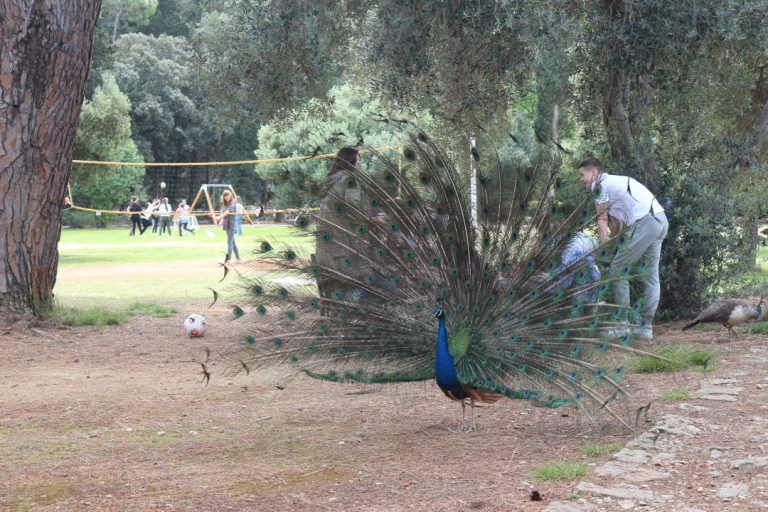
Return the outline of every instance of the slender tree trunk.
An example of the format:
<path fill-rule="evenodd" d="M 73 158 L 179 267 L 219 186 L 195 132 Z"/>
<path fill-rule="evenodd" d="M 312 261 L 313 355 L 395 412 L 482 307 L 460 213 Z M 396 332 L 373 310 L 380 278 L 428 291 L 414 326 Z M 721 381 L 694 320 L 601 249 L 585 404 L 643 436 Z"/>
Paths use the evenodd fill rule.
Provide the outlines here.
<path fill-rule="evenodd" d="M 32 318 L 52 301 L 58 261 L 57 245 L 60 236 L 62 205 L 70 172 L 75 134 L 90 65 L 93 34 L 102 0 L 0 0 L 0 323 L 10 323 L 20 318 Z"/>

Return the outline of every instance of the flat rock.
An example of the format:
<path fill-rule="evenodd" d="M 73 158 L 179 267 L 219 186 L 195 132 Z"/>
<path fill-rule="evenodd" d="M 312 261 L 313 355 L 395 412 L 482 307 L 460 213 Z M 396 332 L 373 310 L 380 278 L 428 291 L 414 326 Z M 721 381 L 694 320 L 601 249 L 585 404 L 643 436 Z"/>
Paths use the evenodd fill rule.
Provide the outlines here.
<path fill-rule="evenodd" d="M 571 502 L 565 501 L 556 501 L 549 504 L 544 510 L 544 512 L 581 512 L 585 511 L 594 510 L 594 506 L 587 504 L 579 504 Z"/>
<path fill-rule="evenodd" d="M 712 379 L 701 381 L 702 388 L 703 387 L 708 385 L 713 386 L 720 386 L 737 384 L 739 381 L 734 378 L 723 378 L 719 379 Z"/>
<path fill-rule="evenodd" d="M 733 469 L 744 469 L 754 467 L 762 467 L 768 465 L 768 456 L 763 457 L 748 457 L 747 459 L 743 459 L 735 460 L 731 461 L 730 466 Z"/>
<path fill-rule="evenodd" d="M 576 488 L 577 491 L 599 496 L 605 496 L 625 500 L 630 500 L 643 501 L 647 503 L 662 504 L 672 499 L 672 495 L 663 495 L 655 493 L 649 490 L 644 490 L 633 486 L 625 485 L 610 487 L 599 486 L 588 482 L 580 482 Z"/>
<path fill-rule="evenodd" d="M 619 451 L 613 455 L 613 458 L 620 461 L 630 463 L 643 463 L 647 462 L 650 458 L 645 450 L 637 449 L 624 448 Z"/>
<path fill-rule="evenodd" d="M 702 432 L 699 428 L 693 425 L 694 420 L 685 417 L 674 415 L 664 415 L 661 422 L 660 422 L 651 429 L 651 432 L 662 433 L 667 433 L 681 435 L 688 437 L 692 437 Z"/>
<path fill-rule="evenodd" d="M 714 392 L 710 389 L 706 390 L 700 390 L 694 393 L 693 397 L 697 399 L 716 401 L 723 401 L 734 402 L 738 400 L 738 395 L 729 394 Z"/>
<path fill-rule="evenodd" d="M 670 473 L 665 473 L 633 464 L 611 461 L 597 468 L 596 473 L 602 476 L 615 476 L 627 481 L 636 482 L 646 482 L 656 480 L 663 480 L 671 477 Z"/>
<path fill-rule="evenodd" d="M 729 499 L 733 498 L 742 497 L 746 495 L 750 487 L 746 484 L 740 483 L 728 483 L 723 486 L 719 489 L 717 494 L 719 498 L 724 499 Z"/>
<path fill-rule="evenodd" d="M 658 440 L 658 436 L 654 433 L 650 432 L 644 432 L 634 439 L 627 443 L 626 447 L 632 449 L 636 448 L 640 449 L 641 448 L 647 450 L 656 450 L 657 448 L 656 444 Z"/>
<path fill-rule="evenodd" d="M 685 411 L 696 412 L 703 412 L 709 410 L 709 408 L 704 406 L 700 406 L 691 404 L 684 403 L 678 405 L 678 408 Z"/>

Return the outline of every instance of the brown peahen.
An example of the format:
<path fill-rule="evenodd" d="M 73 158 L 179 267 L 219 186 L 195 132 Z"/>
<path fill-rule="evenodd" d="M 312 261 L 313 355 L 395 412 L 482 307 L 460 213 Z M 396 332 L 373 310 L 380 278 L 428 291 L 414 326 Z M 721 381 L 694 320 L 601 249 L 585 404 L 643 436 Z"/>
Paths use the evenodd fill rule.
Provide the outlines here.
<path fill-rule="evenodd" d="M 763 317 L 766 311 L 766 304 L 762 297 L 756 305 L 746 300 L 734 298 L 725 298 L 718 300 L 706 308 L 694 319 L 683 327 L 682 330 L 686 330 L 700 323 L 717 323 L 721 324 L 728 329 L 729 337 L 729 342 L 736 333 L 733 329 L 733 327 L 740 325 L 748 320 L 758 319 Z"/>
<path fill-rule="evenodd" d="M 471 422 L 463 413 L 460 431 L 475 430 L 474 402 L 494 403 L 502 397 L 527 400 L 544 407 L 572 406 L 591 417 L 607 412 L 629 426 L 636 416 L 628 412 L 635 401 L 623 388 L 624 356 L 645 352 L 632 348 L 632 335 L 608 337 L 612 327 L 621 326 L 627 311 L 605 303 L 611 283 L 592 280 L 585 266 L 587 255 L 563 268 L 558 255 L 584 223 L 592 220 L 583 205 L 565 214 L 553 205 L 562 187 L 556 173 L 545 168 L 525 172 L 496 163 L 491 170 L 478 176 L 477 218 L 473 220 L 468 181 L 428 136 L 420 132 L 408 140 L 402 168 L 380 155 L 372 156 L 368 173 L 347 164 L 342 188 L 327 188 L 320 213 L 297 218 L 296 225 L 320 256 L 312 257 L 301 247 L 278 247 L 275 242 L 262 241 L 259 252 L 282 268 L 269 279 L 246 279 L 242 288 L 253 314 L 245 303 L 234 308 L 241 325 L 236 349 L 230 354 L 236 371 L 294 373 L 334 382 L 393 383 L 434 379 L 446 396 L 472 408 Z M 563 271 L 571 278 L 567 287 L 562 285 Z M 320 296 L 314 290 L 314 283 L 320 283 Z"/>

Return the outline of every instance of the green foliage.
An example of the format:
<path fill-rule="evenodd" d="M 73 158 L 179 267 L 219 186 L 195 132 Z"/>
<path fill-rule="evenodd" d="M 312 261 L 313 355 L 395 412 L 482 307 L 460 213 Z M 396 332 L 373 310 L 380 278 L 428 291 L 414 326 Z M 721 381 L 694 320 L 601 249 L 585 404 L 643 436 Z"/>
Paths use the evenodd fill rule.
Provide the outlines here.
<path fill-rule="evenodd" d="M 715 348 L 699 349 L 689 345 L 681 344 L 662 348 L 657 355 L 661 357 L 641 356 L 632 359 L 630 367 L 636 373 L 674 372 L 686 370 L 690 368 L 699 368 L 703 371 L 712 371 L 714 368 L 714 357 L 716 353 Z"/>
<path fill-rule="evenodd" d="M 544 466 L 536 467 L 532 470 L 535 477 L 541 480 L 557 480 L 572 481 L 587 475 L 587 467 L 586 463 L 579 463 L 565 462 Z"/>
<path fill-rule="evenodd" d="M 209 96 L 265 120 L 285 109 L 301 108 L 307 100 L 322 97 L 339 79 L 344 62 L 349 58 L 348 47 L 351 30 L 360 26 L 353 21 L 362 14 L 366 7 L 363 2 L 338 2 L 334 0 L 319 0 L 309 3 L 282 1 L 271 2 L 229 1 L 223 13 L 208 13 L 202 18 L 196 36 L 200 43 L 199 50 L 206 64 L 200 70 Z"/>
<path fill-rule="evenodd" d="M 301 109 L 285 113 L 282 117 L 262 126 L 259 131 L 259 149 L 255 152 L 258 159 L 281 158 L 308 155 L 315 151 L 322 153 L 334 153 L 344 145 L 354 145 L 361 139 L 366 147 L 398 146 L 403 129 L 377 120 L 373 114 L 384 110 L 383 105 L 366 89 L 345 84 L 330 90 L 327 101 L 313 100 Z M 331 163 L 330 159 L 301 160 L 285 163 L 260 165 L 256 169 L 259 175 L 275 183 L 275 206 L 303 206 L 320 187 Z M 420 124 L 427 128 L 430 122 L 430 115 L 422 114 L 417 117 Z M 385 157 L 395 160 L 399 157 L 395 151 L 382 152 Z M 392 118 L 405 113 L 394 112 Z M 372 157 L 363 155 L 365 161 Z"/>
<path fill-rule="evenodd" d="M 132 106 L 132 122 L 136 144 L 147 161 L 155 161 L 160 154 L 168 161 L 177 161 L 199 142 L 199 131 L 205 128 L 200 112 L 191 96 L 194 83 L 190 62 L 194 59 L 192 50 L 186 39 L 162 35 L 157 37 L 134 33 L 121 36 L 116 43 L 113 70 L 117 82 L 124 93 L 130 98 Z"/>
<path fill-rule="evenodd" d="M 97 217 L 92 213 L 70 209 L 66 209 L 62 214 L 62 226 L 63 226 L 75 229 L 82 229 L 97 226 Z"/>
<path fill-rule="evenodd" d="M 209 6 L 213 4 L 204 0 L 163 0 L 159 4 L 155 13 L 149 21 L 148 32 L 154 35 L 158 36 L 162 34 L 184 37 L 188 36 L 190 32 L 190 27 L 194 27 L 200 20 L 201 14 L 204 10 L 204 6 Z"/>
<path fill-rule="evenodd" d="M 120 35 L 127 32 L 134 32 L 148 25 L 151 17 L 155 14 L 158 6 L 158 0 L 103 0 L 101 8 L 99 23 L 99 29 L 109 32 L 112 42 Z"/>
<path fill-rule="evenodd" d="M 96 88 L 92 99 L 85 102 L 82 109 L 76 137 L 75 152 L 75 159 L 90 160 L 142 162 L 142 160 L 131 138 L 130 111 L 131 105 L 126 95 L 120 91 L 113 76 L 107 73 L 102 76 L 102 85 Z M 123 209 L 129 196 L 136 194 L 143 195 L 142 179 L 144 174 L 143 167 L 122 166 L 98 167 L 77 164 L 73 168 L 70 180 L 75 205 L 107 210 Z"/>
<path fill-rule="evenodd" d="M 582 449 L 586 456 L 591 457 L 598 457 L 612 454 L 618 451 L 622 448 L 622 442 L 616 441 L 610 443 L 604 444 L 588 441 L 583 445 Z"/>
<path fill-rule="evenodd" d="M 688 388 L 676 388 L 665 391 L 661 398 L 666 401 L 680 401 L 689 399 L 692 395 L 692 391 Z"/>

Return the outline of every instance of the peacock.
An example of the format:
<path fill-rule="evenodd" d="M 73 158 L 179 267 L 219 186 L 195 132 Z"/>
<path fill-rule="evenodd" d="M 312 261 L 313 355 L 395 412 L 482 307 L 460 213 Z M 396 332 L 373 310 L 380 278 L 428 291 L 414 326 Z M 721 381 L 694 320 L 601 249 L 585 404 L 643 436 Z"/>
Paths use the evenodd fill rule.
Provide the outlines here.
<path fill-rule="evenodd" d="M 563 268 L 558 258 L 563 248 L 591 218 L 589 197 L 571 211 L 563 211 L 558 200 L 564 186 L 558 172 L 543 164 L 524 171 L 497 161 L 478 173 L 476 209 L 472 205 L 469 181 L 429 135 L 418 131 L 404 139 L 403 164 L 373 152 L 366 172 L 359 169 L 357 149 L 341 150 L 326 183 L 320 191 L 320 212 L 298 216 L 295 226 L 307 243 L 283 246 L 270 239 L 258 243 L 257 259 L 271 261 L 280 269 L 267 279 L 244 272 L 239 286 L 243 297 L 233 309 L 240 325 L 228 357 L 231 372 L 301 374 L 328 381 L 376 384 L 434 380 L 445 395 L 463 406 L 459 432 L 476 430 L 475 403 L 494 403 L 504 398 L 527 400 L 541 407 L 574 407 L 593 419 L 607 413 L 631 428 L 634 399 L 623 386 L 626 356 L 648 353 L 633 347 L 631 330 L 617 337 L 609 334 L 624 325 L 627 310 L 605 303 L 612 290 L 609 280 L 594 281 L 581 259 Z M 567 288 L 561 284 L 563 269 L 572 277 Z M 609 249 L 597 246 L 595 255 L 605 257 Z"/>
<path fill-rule="evenodd" d="M 748 320 L 762 318 L 766 311 L 766 303 L 762 297 L 756 305 L 744 299 L 730 298 L 724 298 L 716 301 L 705 309 L 695 318 L 681 329 L 686 330 L 700 323 L 719 323 L 728 329 L 729 337 L 729 342 L 736 334 L 732 327 L 740 325 Z"/>

